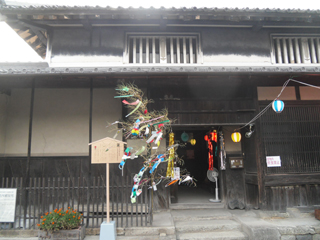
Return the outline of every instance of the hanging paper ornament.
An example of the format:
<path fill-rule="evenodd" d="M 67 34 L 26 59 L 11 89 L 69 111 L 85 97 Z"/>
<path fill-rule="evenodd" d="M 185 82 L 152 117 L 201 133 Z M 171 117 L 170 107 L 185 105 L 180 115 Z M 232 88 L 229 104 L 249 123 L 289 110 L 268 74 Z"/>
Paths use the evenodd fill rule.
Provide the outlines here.
<path fill-rule="evenodd" d="M 194 145 L 196 144 L 196 140 L 195 139 L 191 139 L 190 141 L 191 145 L 195 146 Z"/>
<path fill-rule="evenodd" d="M 275 100 L 274 102 L 273 100 L 272 106 L 273 110 L 277 113 L 281 113 L 283 111 L 284 107 L 284 102 L 280 100 Z"/>
<path fill-rule="evenodd" d="M 135 136 L 139 135 L 139 129 L 140 121 L 141 120 L 137 119 L 131 132 L 132 135 Z"/>
<path fill-rule="evenodd" d="M 175 152 L 174 147 L 173 147 L 169 149 L 169 157 L 167 169 L 166 177 L 171 177 L 171 179 L 174 175 L 174 154 Z M 174 145 L 174 133 L 171 132 L 169 135 L 169 146 L 173 146 Z"/>
<path fill-rule="evenodd" d="M 234 143 L 235 142 L 237 143 L 241 141 L 241 134 L 239 132 L 236 132 L 232 133 L 231 137 Z"/>
<path fill-rule="evenodd" d="M 146 108 L 144 111 L 144 114 L 148 114 L 146 113 L 148 112 Z"/>
<path fill-rule="evenodd" d="M 181 137 L 182 141 L 187 142 L 189 138 L 189 135 L 185 132 L 184 131 L 181 135 Z"/>

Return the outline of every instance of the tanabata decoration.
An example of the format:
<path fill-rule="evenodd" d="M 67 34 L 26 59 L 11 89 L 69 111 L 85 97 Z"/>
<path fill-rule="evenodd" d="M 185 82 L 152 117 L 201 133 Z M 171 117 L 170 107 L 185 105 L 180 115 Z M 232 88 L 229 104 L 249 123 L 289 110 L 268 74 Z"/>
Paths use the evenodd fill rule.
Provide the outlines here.
<path fill-rule="evenodd" d="M 208 145 L 208 158 L 209 166 L 208 170 L 213 170 L 214 159 L 213 156 L 213 146 L 212 141 L 217 142 L 217 133 L 215 129 L 213 132 L 210 132 L 204 136 L 205 141 L 207 141 Z"/>
<path fill-rule="evenodd" d="M 175 152 L 174 147 L 173 147 L 169 149 L 169 159 L 167 169 L 166 177 L 171 178 L 174 176 L 174 158 Z M 169 147 L 170 147 L 174 145 L 174 134 L 172 131 L 169 135 Z"/>
<path fill-rule="evenodd" d="M 142 193 L 143 189 L 150 189 L 157 190 L 157 185 L 163 182 L 164 184 L 171 185 L 178 182 L 192 186 L 196 186 L 194 179 L 184 170 L 179 179 L 172 181 L 174 164 L 182 164 L 183 160 L 179 158 L 176 152 L 177 148 L 186 144 L 179 144 L 174 142 L 174 135 L 171 131 L 171 125 L 172 121 L 168 117 L 168 112 L 166 109 L 159 111 L 147 111 L 147 104 L 153 101 L 143 97 L 143 91 L 132 84 L 122 83 L 116 87 L 118 96 L 114 98 L 126 98 L 121 101 L 127 109 L 128 113 L 125 120 L 117 121 L 108 126 L 117 125 L 123 132 L 125 139 L 135 139 L 146 145 L 138 148 L 128 146 L 125 150 L 119 168 L 122 172 L 128 159 L 134 160 L 139 157 L 144 160 L 143 165 L 139 173 L 134 176 L 133 180 L 134 182 L 130 198 L 132 203 L 136 203 L 136 198 Z M 165 137 L 167 132 L 171 132 L 169 135 L 169 146 L 166 148 L 159 148 L 160 140 Z M 167 170 L 159 167 L 168 162 Z"/>

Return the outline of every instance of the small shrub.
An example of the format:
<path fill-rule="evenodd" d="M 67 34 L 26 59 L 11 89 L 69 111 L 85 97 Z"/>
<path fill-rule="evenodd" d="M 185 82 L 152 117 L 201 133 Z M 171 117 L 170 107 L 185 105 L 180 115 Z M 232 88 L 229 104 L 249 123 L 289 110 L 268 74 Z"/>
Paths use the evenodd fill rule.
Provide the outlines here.
<path fill-rule="evenodd" d="M 76 211 L 78 210 L 74 210 L 68 206 L 68 210 L 65 211 L 61 209 L 56 209 L 52 212 L 48 212 L 41 216 L 40 222 L 41 223 L 37 224 L 40 230 L 54 231 L 61 230 L 73 229 L 78 228 L 83 220 L 83 214 L 82 214 Z"/>

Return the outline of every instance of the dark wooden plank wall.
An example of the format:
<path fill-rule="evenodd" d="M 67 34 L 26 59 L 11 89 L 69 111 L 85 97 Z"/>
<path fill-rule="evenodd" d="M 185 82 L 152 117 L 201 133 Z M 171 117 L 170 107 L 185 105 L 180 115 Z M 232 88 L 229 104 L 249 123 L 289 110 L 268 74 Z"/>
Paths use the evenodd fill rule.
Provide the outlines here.
<path fill-rule="evenodd" d="M 269 187 L 269 186 L 265 188 L 266 196 L 266 209 L 276 211 L 285 212 L 287 208 L 292 207 L 306 207 L 310 206 L 319 205 L 320 193 L 320 184 L 305 184 L 303 185 L 273 186 Z"/>

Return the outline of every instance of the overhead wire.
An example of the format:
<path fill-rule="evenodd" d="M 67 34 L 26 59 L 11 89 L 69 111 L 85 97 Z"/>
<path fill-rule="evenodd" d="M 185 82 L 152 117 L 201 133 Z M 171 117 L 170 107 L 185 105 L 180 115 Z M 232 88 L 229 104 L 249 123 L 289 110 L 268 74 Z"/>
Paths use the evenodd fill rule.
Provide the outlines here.
<path fill-rule="evenodd" d="M 280 92 L 275 99 L 271 102 L 262 110 L 253 118 L 246 124 L 241 127 L 234 130 L 235 131 L 237 131 L 251 124 L 259 118 L 272 106 L 273 102 L 277 100 L 281 95 L 289 83 L 291 81 L 304 85 L 315 88 L 320 89 L 320 87 L 316 86 L 306 83 L 296 80 L 289 78 L 291 79 L 286 80 L 282 87 L 282 88 Z"/>

